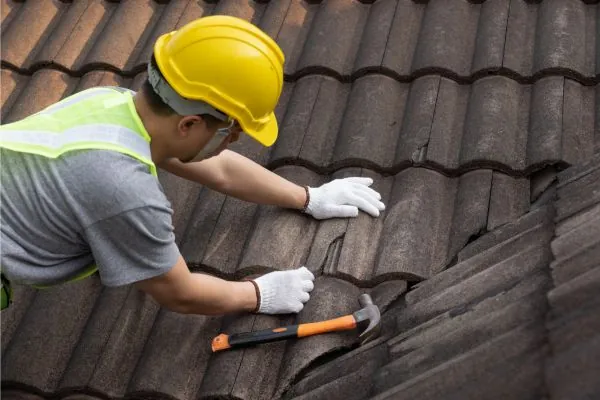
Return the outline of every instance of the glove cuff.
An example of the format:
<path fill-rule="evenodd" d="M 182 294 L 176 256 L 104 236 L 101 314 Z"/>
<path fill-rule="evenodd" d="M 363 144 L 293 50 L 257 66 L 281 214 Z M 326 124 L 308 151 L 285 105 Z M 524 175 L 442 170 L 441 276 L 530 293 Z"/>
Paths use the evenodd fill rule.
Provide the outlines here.
<path fill-rule="evenodd" d="M 258 313 L 259 310 L 261 305 L 261 297 L 260 290 L 257 283 L 253 280 L 250 280 L 250 281 L 253 285 L 254 286 L 257 300 L 256 306 L 252 313 Z"/>
<path fill-rule="evenodd" d="M 306 200 L 302 209 L 301 208 L 301 212 L 305 213 L 307 212 L 310 201 L 310 196 L 309 187 L 307 186 L 303 186 L 305 190 L 306 194 Z"/>

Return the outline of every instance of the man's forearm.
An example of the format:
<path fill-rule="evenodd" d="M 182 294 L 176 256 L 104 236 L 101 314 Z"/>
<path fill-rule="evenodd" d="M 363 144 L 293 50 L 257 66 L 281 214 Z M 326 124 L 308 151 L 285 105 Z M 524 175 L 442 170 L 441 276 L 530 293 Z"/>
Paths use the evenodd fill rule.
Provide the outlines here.
<path fill-rule="evenodd" d="M 224 193 L 246 201 L 262 204 L 268 204 L 282 207 L 300 209 L 304 206 L 306 199 L 306 193 L 304 188 L 272 172 L 251 160 L 241 155 L 231 151 L 224 151 L 222 160 L 225 174 L 225 181 L 222 189 Z"/>
<path fill-rule="evenodd" d="M 201 162 L 185 164 L 175 160 L 171 160 L 160 166 L 168 171 L 186 179 L 197 182 L 225 194 L 253 203 L 273 205 L 287 208 L 302 209 L 306 200 L 306 193 L 304 188 L 270 171 L 248 158 L 229 150 L 225 150 L 218 156 Z"/>

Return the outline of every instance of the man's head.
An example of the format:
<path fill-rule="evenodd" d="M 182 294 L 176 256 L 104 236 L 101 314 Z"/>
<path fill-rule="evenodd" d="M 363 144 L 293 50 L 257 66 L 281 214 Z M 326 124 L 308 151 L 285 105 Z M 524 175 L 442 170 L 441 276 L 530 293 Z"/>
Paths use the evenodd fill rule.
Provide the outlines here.
<path fill-rule="evenodd" d="M 242 131 L 240 126 L 234 121 L 223 121 L 210 114 L 192 115 L 182 116 L 175 112 L 154 90 L 150 82 L 147 78 L 143 83 L 140 92 L 145 103 L 154 116 L 153 120 L 156 125 L 160 125 L 160 136 L 158 140 L 169 155 L 177 158 L 183 162 L 199 161 L 206 158 L 217 155 L 230 144 L 238 140 Z M 154 56 L 151 61 L 156 68 Z"/>
<path fill-rule="evenodd" d="M 243 131 L 264 145 L 269 147 L 276 140 L 278 129 L 274 111 L 283 87 L 283 70 L 284 56 L 278 45 L 257 27 L 241 19 L 227 16 L 212 16 L 195 20 L 176 31 L 160 36 L 155 44 L 153 57 L 148 66 L 148 78 L 141 90 L 142 97 L 152 115 L 152 120 L 161 127 L 160 141 L 165 153 L 184 161 L 196 160 L 217 154 L 238 138 Z M 156 133 L 158 127 L 146 127 Z"/>

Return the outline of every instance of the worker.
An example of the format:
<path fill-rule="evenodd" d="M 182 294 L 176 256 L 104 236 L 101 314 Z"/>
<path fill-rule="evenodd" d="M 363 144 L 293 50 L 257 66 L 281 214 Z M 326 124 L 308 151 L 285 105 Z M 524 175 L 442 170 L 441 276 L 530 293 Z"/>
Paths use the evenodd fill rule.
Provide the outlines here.
<path fill-rule="evenodd" d="M 1 259 L 3 308 L 11 303 L 14 284 L 30 285 L 41 289 L 79 280 L 98 272 L 101 283 L 109 287 L 133 285 L 151 296 L 162 306 L 174 312 L 211 315 L 244 311 L 268 314 L 298 313 L 309 299 L 316 277 L 303 265 L 291 270 L 270 272 L 252 280 L 231 281 L 204 274 L 190 272 L 176 245 L 172 223 L 172 209 L 157 178 L 157 167 L 222 193 L 250 202 L 299 210 L 316 219 L 355 217 L 360 210 L 377 217 L 384 208 L 380 194 L 371 188 L 372 179 L 357 177 L 334 180 L 317 187 L 304 187 L 283 178 L 245 157 L 226 148 L 244 133 L 265 146 L 271 146 L 279 134 L 274 110 L 282 92 L 284 55 L 274 40 L 249 22 L 231 16 L 211 16 L 194 20 L 178 30 L 159 36 L 148 64 L 148 76 L 137 93 L 121 87 L 96 87 L 79 92 L 26 118 L 0 127 L 1 183 Z"/>

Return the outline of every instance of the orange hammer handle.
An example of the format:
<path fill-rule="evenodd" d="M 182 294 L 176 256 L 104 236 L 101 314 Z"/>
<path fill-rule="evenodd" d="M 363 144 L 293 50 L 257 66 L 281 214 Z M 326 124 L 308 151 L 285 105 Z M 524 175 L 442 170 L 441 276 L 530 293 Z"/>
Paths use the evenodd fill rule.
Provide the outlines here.
<path fill-rule="evenodd" d="M 307 323 L 298 325 L 298 337 L 302 337 L 324 333 L 337 331 L 350 330 L 356 328 L 356 322 L 355 318 L 351 315 L 345 316 L 330 320 L 319 322 Z"/>
<path fill-rule="evenodd" d="M 293 338 L 298 337 L 298 338 L 313 335 L 330 332 L 354 329 L 357 324 L 353 315 L 348 315 L 334 319 L 320 322 L 308 323 L 277 328 L 250 332 L 231 334 L 233 335 L 221 334 L 214 338 L 212 342 L 212 348 L 213 352 L 234 348 L 247 346 Z"/>

